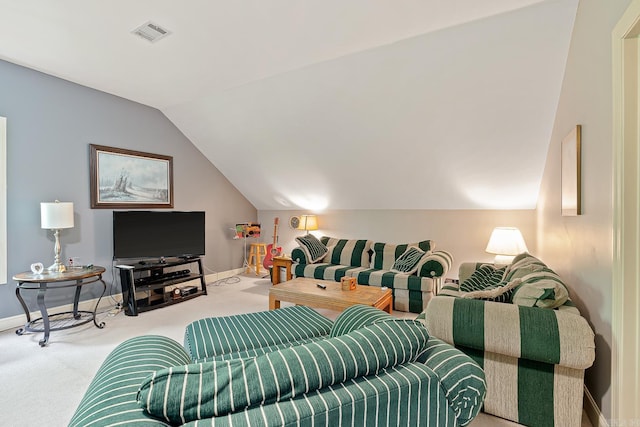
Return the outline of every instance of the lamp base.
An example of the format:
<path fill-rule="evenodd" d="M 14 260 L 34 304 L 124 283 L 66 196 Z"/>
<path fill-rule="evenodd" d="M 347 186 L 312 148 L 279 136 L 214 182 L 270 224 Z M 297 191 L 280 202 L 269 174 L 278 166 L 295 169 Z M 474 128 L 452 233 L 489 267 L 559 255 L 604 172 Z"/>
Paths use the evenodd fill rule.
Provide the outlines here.
<path fill-rule="evenodd" d="M 515 256 L 503 255 L 496 255 L 494 260 L 494 264 L 497 265 L 502 265 L 502 266 L 511 264 L 512 263 Z"/>
<path fill-rule="evenodd" d="M 67 268 L 66 267 L 65 265 L 58 262 L 55 262 L 55 263 L 47 268 L 48 271 L 50 272 L 54 272 L 61 273 L 65 272 Z"/>

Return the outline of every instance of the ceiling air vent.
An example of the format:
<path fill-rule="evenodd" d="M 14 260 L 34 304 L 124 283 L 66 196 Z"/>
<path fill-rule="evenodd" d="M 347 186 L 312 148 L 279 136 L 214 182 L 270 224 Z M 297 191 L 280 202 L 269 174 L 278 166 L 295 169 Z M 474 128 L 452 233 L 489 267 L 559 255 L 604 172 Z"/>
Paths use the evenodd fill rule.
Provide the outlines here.
<path fill-rule="evenodd" d="M 132 33 L 149 41 L 150 42 L 154 43 L 172 33 L 169 30 L 165 29 L 158 25 L 150 21 L 149 21 L 137 28 L 131 31 Z"/>

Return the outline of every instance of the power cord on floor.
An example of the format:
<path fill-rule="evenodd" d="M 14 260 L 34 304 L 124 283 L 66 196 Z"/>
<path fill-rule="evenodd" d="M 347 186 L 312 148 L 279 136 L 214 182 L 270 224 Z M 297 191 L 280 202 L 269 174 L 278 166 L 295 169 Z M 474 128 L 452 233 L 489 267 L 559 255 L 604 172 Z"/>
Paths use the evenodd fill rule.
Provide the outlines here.
<path fill-rule="evenodd" d="M 230 276 L 232 277 L 222 278 L 224 279 L 219 279 L 213 282 L 207 283 L 207 286 L 220 286 L 229 284 L 233 284 L 237 283 L 241 280 L 239 276 Z"/>

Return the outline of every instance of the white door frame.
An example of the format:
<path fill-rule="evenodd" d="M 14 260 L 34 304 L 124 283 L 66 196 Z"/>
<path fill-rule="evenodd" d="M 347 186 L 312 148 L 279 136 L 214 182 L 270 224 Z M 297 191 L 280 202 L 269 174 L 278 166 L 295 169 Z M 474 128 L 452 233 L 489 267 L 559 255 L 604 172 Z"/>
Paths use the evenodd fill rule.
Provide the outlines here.
<path fill-rule="evenodd" d="M 613 190 L 613 264 L 612 291 L 612 365 L 611 380 L 612 404 L 611 425 L 636 425 L 624 423 L 640 422 L 640 384 L 639 340 L 640 328 L 640 262 L 638 258 L 640 254 L 640 66 L 640 0 L 634 0 L 630 5 L 614 29 L 613 34 Z"/>

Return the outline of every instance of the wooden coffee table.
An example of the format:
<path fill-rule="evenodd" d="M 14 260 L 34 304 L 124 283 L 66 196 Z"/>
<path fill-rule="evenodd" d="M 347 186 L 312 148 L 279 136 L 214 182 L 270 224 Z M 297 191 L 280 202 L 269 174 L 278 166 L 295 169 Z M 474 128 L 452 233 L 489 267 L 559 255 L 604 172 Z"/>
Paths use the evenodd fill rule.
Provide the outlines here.
<path fill-rule="evenodd" d="M 353 305 L 360 304 L 376 307 L 388 313 L 392 312 L 393 301 L 391 289 L 385 289 L 375 286 L 357 285 L 355 290 L 347 291 L 342 291 L 341 282 L 329 281 L 307 278 L 295 278 L 295 279 L 272 286 L 269 292 L 269 310 L 280 309 L 280 303 L 283 301 L 305 306 L 342 311 Z M 317 284 L 325 285 L 326 289 L 319 288 Z"/>

